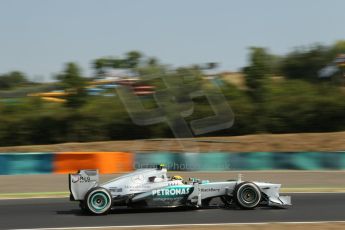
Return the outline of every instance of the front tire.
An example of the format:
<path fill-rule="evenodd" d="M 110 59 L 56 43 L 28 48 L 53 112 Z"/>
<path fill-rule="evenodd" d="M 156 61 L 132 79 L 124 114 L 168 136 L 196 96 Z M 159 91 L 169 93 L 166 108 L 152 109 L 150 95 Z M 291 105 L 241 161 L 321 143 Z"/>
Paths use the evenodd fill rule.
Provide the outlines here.
<path fill-rule="evenodd" d="M 259 204 L 262 198 L 262 195 L 260 190 L 256 184 L 249 182 L 243 182 L 239 184 L 238 184 L 235 189 L 234 194 L 235 201 L 238 206 L 243 209 L 255 209 Z"/>
<path fill-rule="evenodd" d="M 112 197 L 110 193 L 107 189 L 99 187 L 95 187 L 97 188 L 94 188 L 89 191 L 88 192 L 85 197 L 85 204 L 87 211 L 88 211 L 92 214 L 97 215 L 104 215 L 108 213 L 111 209 L 112 205 Z"/>

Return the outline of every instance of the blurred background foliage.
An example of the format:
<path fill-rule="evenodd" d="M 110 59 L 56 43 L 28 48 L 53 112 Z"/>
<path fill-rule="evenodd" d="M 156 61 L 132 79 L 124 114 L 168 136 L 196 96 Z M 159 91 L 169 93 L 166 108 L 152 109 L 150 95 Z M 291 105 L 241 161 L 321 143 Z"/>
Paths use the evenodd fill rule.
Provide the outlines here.
<path fill-rule="evenodd" d="M 207 78 L 206 69 L 216 68 L 216 63 L 209 63 L 206 67 L 198 65 L 173 69 L 166 65 L 161 64 L 157 58 L 147 57 L 137 51 L 131 51 L 120 58 L 106 57 L 97 59 L 91 62 L 96 76 L 85 78 L 76 63 L 68 63 L 63 71 L 55 77 L 58 82 L 52 83 L 31 82 L 23 72 L 15 71 L 0 75 L 0 146 L 44 144 L 68 142 L 80 142 L 131 139 L 173 137 L 172 133 L 168 125 L 163 123 L 149 126 L 138 126 L 132 122 L 124 106 L 118 97 L 91 96 L 86 93 L 87 83 L 104 75 L 107 69 L 128 68 L 145 84 L 156 86 L 156 90 L 165 89 L 168 84 L 172 95 L 183 95 L 192 90 L 202 90 L 212 93 L 212 88 L 209 84 L 218 84 L 235 114 L 235 122 L 232 128 L 206 134 L 212 136 L 237 135 L 260 133 L 324 132 L 345 130 L 344 72 L 340 69 L 325 78 L 319 77 L 319 71 L 334 62 L 337 55 L 345 53 L 345 41 L 340 41 L 330 46 L 316 45 L 298 48 L 283 56 L 271 54 L 267 49 L 260 47 L 249 48 L 248 65 L 243 68 L 242 74 L 244 78 L 245 85 L 241 87 L 224 80 L 221 76 L 213 76 L 211 80 Z M 189 121 L 214 115 L 205 97 L 197 97 L 193 99 L 194 105 L 193 114 L 185 119 Z M 55 103 L 43 101 L 38 97 L 27 97 L 27 94 L 34 92 L 46 92 L 53 89 L 59 89 L 67 93 L 65 103 Z M 141 98 L 146 108 L 157 108 L 153 95 Z M 165 76 L 164 81 L 154 76 Z"/>

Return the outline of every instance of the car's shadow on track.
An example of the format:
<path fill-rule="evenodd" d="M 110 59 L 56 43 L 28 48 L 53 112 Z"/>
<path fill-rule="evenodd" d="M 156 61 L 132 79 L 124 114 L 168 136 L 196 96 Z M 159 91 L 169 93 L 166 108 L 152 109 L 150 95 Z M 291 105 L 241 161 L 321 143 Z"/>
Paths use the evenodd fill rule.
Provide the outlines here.
<path fill-rule="evenodd" d="M 61 215 L 69 215 L 82 216 L 86 216 L 86 215 L 82 210 L 78 209 L 71 209 L 73 210 L 68 210 L 56 211 L 56 214 Z"/>
<path fill-rule="evenodd" d="M 130 214 L 145 213 L 149 213 L 168 212 L 180 212 L 196 210 L 196 208 L 183 207 L 183 208 L 178 207 L 172 208 L 127 208 L 123 207 L 125 208 L 116 208 L 111 210 L 108 214 L 117 214 L 115 215 L 122 214 Z M 95 216 L 79 209 L 73 209 L 71 210 L 56 211 L 56 214 L 61 215 L 66 215 L 85 216 Z"/>
<path fill-rule="evenodd" d="M 153 208 L 137 208 L 119 207 L 113 208 L 108 214 L 114 214 L 118 215 L 125 214 L 151 213 L 158 213 L 165 212 L 163 213 L 180 212 L 188 212 L 198 210 L 208 210 L 215 209 L 239 211 L 244 211 L 248 212 L 249 211 L 262 210 L 283 209 L 285 208 L 273 207 L 258 207 L 257 209 L 251 210 L 244 210 L 239 208 L 235 206 L 210 206 L 208 207 L 199 208 L 191 207 L 175 207 Z M 91 214 L 86 212 L 79 209 L 74 209 L 70 210 L 56 211 L 56 214 L 61 215 L 65 215 L 86 216 L 95 216 Z"/>

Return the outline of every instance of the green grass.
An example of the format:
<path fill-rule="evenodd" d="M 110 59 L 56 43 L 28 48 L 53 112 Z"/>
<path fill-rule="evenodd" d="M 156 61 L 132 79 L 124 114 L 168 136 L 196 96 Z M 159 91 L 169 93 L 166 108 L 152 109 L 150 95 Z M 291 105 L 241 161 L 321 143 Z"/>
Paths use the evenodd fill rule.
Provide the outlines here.
<path fill-rule="evenodd" d="M 14 198 L 12 199 L 19 198 L 54 198 L 63 197 L 67 197 L 69 196 L 69 192 L 34 192 L 30 193 L 0 193 L 0 199 L 9 199 Z"/>

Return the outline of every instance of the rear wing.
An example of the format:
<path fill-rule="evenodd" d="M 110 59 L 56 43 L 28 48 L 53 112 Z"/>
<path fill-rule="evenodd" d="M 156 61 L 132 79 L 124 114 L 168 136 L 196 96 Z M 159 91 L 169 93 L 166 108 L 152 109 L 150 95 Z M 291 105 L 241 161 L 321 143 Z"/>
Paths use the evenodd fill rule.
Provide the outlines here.
<path fill-rule="evenodd" d="M 79 170 L 78 173 L 74 174 L 69 174 L 69 181 L 70 199 L 73 200 L 84 200 L 84 198 L 87 192 L 92 188 L 97 186 L 99 181 L 99 175 L 98 170 Z"/>

